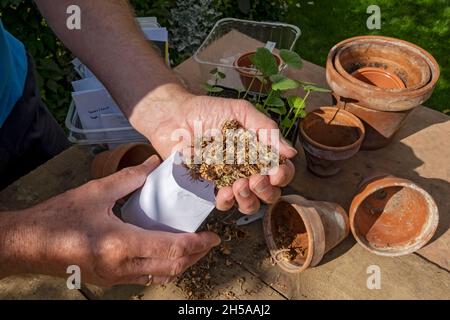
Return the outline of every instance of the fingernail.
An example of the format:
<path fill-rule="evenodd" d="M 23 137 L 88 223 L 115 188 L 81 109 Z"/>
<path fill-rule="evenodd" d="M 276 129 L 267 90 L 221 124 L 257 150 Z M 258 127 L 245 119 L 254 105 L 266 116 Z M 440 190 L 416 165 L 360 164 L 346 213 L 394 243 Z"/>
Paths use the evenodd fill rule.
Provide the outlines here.
<path fill-rule="evenodd" d="M 239 190 L 239 195 L 244 198 L 248 198 L 250 195 L 250 190 L 247 188 L 243 188 L 240 192 Z"/>
<path fill-rule="evenodd" d="M 267 179 L 263 178 L 255 185 L 255 191 L 259 193 L 266 191 L 269 186 Z"/>

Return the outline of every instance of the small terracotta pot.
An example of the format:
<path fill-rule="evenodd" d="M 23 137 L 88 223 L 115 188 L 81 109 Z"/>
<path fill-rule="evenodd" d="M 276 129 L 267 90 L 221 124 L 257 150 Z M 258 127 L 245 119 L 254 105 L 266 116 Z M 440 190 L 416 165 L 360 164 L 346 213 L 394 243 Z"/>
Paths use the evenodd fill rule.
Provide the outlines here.
<path fill-rule="evenodd" d="M 347 215 L 344 209 L 337 204 L 333 203 L 318 201 L 310 201 L 298 195 L 291 195 L 283 197 L 276 203 L 267 208 L 263 223 L 265 240 L 271 255 L 282 269 L 285 271 L 293 273 L 301 272 L 310 267 L 317 266 L 320 262 L 325 254 L 335 247 L 347 237 L 349 233 L 349 223 Z M 287 251 L 294 252 L 301 252 L 291 260 L 282 258 L 283 252 Z M 288 243 L 292 244 L 294 248 L 287 249 L 283 248 L 283 243 Z"/>
<path fill-rule="evenodd" d="M 399 256 L 408 254 L 416 251 L 425 245 L 435 233 L 439 219 L 437 206 L 432 197 L 424 190 L 409 180 L 385 175 L 378 175 L 368 179 L 363 183 L 359 192 L 354 198 L 350 208 L 350 224 L 352 232 L 359 244 L 372 253 L 385 256 Z"/>
<path fill-rule="evenodd" d="M 365 83 L 367 83 L 376 87 L 387 89 L 398 89 L 406 87 L 402 80 L 394 74 L 388 72 L 381 68 L 366 67 L 359 69 L 352 73 L 353 77 Z"/>
<path fill-rule="evenodd" d="M 438 81 L 440 72 L 436 60 L 427 52 L 414 44 L 398 39 L 379 36 L 361 36 L 348 39 L 339 43 L 332 48 L 327 58 L 326 75 L 328 84 L 335 93 L 342 97 L 352 99 L 359 105 L 372 109 L 382 111 L 406 111 L 423 104 L 431 95 Z M 365 66 L 385 69 L 389 74 L 394 74 L 402 80 L 406 87 L 389 89 L 376 87 L 354 77 L 350 74 Z M 340 55 L 340 60 L 336 57 L 346 46 L 353 49 L 346 56 Z M 337 61 L 343 65 L 338 71 Z"/>
<path fill-rule="evenodd" d="M 241 54 L 234 62 L 234 66 L 240 76 L 243 85 L 246 90 L 248 89 L 252 92 L 259 92 L 262 85 L 262 93 L 268 93 L 271 88 L 271 83 L 268 79 L 266 84 L 262 84 L 262 82 L 256 77 L 262 77 L 262 74 L 258 72 L 256 73 L 250 69 L 254 69 L 253 65 L 250 58 L 255 55 L 255 51 Z M 282 61 L 278 55 L 274 54 L 273 55 L 276 59 L 278 65 L 280 68 Z"/>
<path fill-rule="evenodd" d="M 102 152 L 96 156 L 91 165 L 91 172 L 92 178 L 97 179 L 105 177 L 115 173 L 126 167 L 136 166 L 141 164 L 153 155 L 158 154 L 151 145 L 140 143 L 131 143 L 129 144 L 124 144 L 119 146 L 113 150 Z"/>
<path fill-rule="evenodd" d="M 299 138 L 305 151 L 308 169 L 318 176 L 325 177 L 337 174 L 340 170 L 338 161 L 349 159 L 359 151 L 365 136 L 365 129 L 363 123 L 355 116 L 349 112 L 335 107 L 322 107 L 308 114 L 300 123 Z"/>
<path fill-rule="evenodd" d="M 365 129 L 365 137 L 361 147 L 362 150 L 374 150 L 382 148 L 389 144 L 395 135 L 400 129 L 411 112 L 412 110 L 401 111 L 397 112 L 387 112 L 370 109 L 359 105 L 352 100 L 340 97 L 333 93 L 333 104 L 355 115 L 363 122 Z"/>

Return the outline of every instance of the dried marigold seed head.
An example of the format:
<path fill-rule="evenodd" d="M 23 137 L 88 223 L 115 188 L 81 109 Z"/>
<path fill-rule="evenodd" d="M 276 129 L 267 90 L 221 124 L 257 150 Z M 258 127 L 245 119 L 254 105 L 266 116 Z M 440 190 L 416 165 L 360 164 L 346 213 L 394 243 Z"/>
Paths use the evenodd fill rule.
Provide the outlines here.
<path fill-rule="evenodd" d="M 203 163 L 192 165 L 186 165 L 192 173 L 191 176 L 214 182 L 217 189 L 233 185 L 234 182 L 240 178 L 246 178 L 265 171 L 275 164 L 281 164 L 285 162 L 285 158 L 272 151 L 271 147 L 258 142 L 255 132 L 243 129 L 241 125 L 235 120 L 229 120 L 224 123 L 221 129 L 222 135 L 219 140 L 218 138 L 205 137 L 202 141 L 196 141 L 201 147 L 200 154 L 196 153 Z"/>

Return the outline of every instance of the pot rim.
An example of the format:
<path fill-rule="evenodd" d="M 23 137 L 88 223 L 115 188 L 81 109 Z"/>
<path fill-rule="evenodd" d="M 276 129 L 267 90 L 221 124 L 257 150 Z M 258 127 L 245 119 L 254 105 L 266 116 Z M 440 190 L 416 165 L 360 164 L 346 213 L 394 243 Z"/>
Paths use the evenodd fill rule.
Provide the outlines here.
<path fill-rule="evenodd" d="M 440 75 L 440 68 L 434 57 L 423 49 L 419 47 L 429 59 L 433 62 L 432 75 L 432 79 L 428 84 L 421 88 L 416 90 L 401 92 L 395 92 L 384 90 L 376 90 L 358 86 L 345 78 L 335 69 L 333 61 L 336 54 L 336 51 L 339 47 L 348 42 L 355 39 L 384 39 L 392 41 L 393 40 L 403 42 L 409 45 L 417 47 L 416 45 L 399 39 L 381 36 L 357 36 L 359 37 L 350 38 L 335 45 L 330 51 L 327 58 L 326 69 L 326 74 L 330 87 L 335 91 L 333 84 L 332 78 L 338 79 L 354 91 L 363 92 L 360 94 L 373 96 L 376 95 L 375 99 L 380 99 L 379 95 L 382 94 L 384 99 L 388 98 L 395 99 L 395 98 L 399 99 L 403 97 L 409 97 L 418 98 L 422 96 L 427 96 L 428 92 L 433 90 L 436 85 Z M 403 107 L 395 107 L 391 109 L 385 109 L 378 106 L 374 106 L 373 109 L 384 111 L 401 111 L 411 109 L 417 106 Z M 394 101 L 390 103 L 397 103 Z"/>
<path fill-rule="evenodd" d="M 412 253 L 418 250 L 427 244 L 432 238 L 438 226 L 439 218 L 438 208 L 433 198 L 429 193 L 412 181 L 386 174 L 381 174 L 370 178 L 360 187 L 356 196 L 354 197 L 350 206 L 349 215 L 350 226 L 353 236 L 362 247 L 371 252 L 383 256 L 400 256 Z M 421 232 L 415 239 L 412 245 L 405 245 L 405 249 L 397 248 L 390 248 L 385 249 L 369 246 L 367 241 L 364 241 L 358 234 L 355 224 L 355 218 L 359 207 L 369 196 L 382 189 L 390 188 L 396 186 L 404 187 L 415 190 L 423 197 L 427 204 L 428 212 L 427 220 L 423 226 Z"/>
<path fill-rule="evenodd" d="M 287 196 L 282 196 L 278 201 L 267 208 L 264 218 L 264 222 L 263 226 L 266 243 L 272 257 L 276 260 L 276 252 L 281 249 L 276 245 L 273 234 L 272 223 L 273 209 L 279 204 L 283 202 L 293 207 L 294 209 L 305 226 L 308 237 L 308 253 L 304 263 L 300 266 L 288 261 L 277 261 L 277 264 L 284 270 L 290 273 L 298 273 L 303 271 L 312 266 L 312 262 L 320 261 L 325 253 L 325 240 L 319 244 L 315 244 L 315 234 L 310 220 L 305 216 L 304 209 L 299 205 L 295 199 L 300 200 L 307 200 L 299 195 L 289 195 Z M 321 223 L 318 231 L 326 234 Z M 315 253 L 314 249 L 318 250 L 318 256 L 314 257 Z M 320 216 L 317 217 L 320 221 Z M 319 215 L 317 212 L 315 214 Z"/>
<path fill-rule="evenodd" d="M 142 143 L 136 142 L 138 143 L 133 143 L 123 144 L 114 149 L 107 152 L 110 152 L 109 157 L 105 161 L 103 168 L 103 172 L 102 172 L 104 176 L 114 173 L 115 172 L 109 173 L 111 172 L 104 172 L 112 168 L 117 171 L 117 168 L 123 159 L 125 155 L 133 149 L 142 147 L 143 148 L 147 148 L 150 150 L 155 151 L 156 156 L 157 155 L 156 151 L 151 144 Z"/>
<path fill-rule="evenodd" d="M 316 109 L 309 113 L 305 118 L 300 120 L 300 127 L 299 134 L 310 144 L 316 147 L 324 150 L 333 151 L 338 151 L 340 152 L 350 150 L 358 147 L 358 145 L 361 145 L 365 137 L 365 129 L 364 125 L 360 119 L 356 116 L 349 112 L 341 108 L 334 106 L 323 106 L 317 109 Z M 349 145 L 342 147 L 335 147 L 324 145 L 314 140 L 306 134 L 303 125 L 304 120 L 311 114 L 319 110 L 323 110 L 326 114 L 329 111 L 337 111 L 335 116 L 340 112 L 349 118 L 351 118 L 360 130 L 360 135 L 357 141 Z"/>
<path fill-rule="evenodd" d="M 234 68 L 243 76 L 248 77 L 254 78 L 252 77 L 262 76 L 262 75 L 259 71 L 259 70 L 246 67 L 240 66 L 239 64 L 240 60 L 247 56 L 256 54 L 256 51 L 250 51 L 244 53 L 240 55 L 234 60 L 233 64 Z M 281 57 L 277 54 L 273 52 L 271 53 L 276 59 L 279 71 L 282 67 L 282 61 Z M 256 70 L 259 72 L 257 74 L 250 72 L 254 70 Z"/>
<path fill-rule="evenodd" d="M 353 40 L 348 42 L 345 40 L 341 42 L 341 45 L 337 44 L 336 53 L 333 59 L 333 65 L 339 74 L 348 80 L 364 86 L 367 88 L 383 91 L 394 92 L 405 92 L 417 90 L 425 86 L 433 80 L 433 66 L 438 64 L 433 57 L 422 48 L 406 41 L 389 37 L 373 36 L 377 38 L 367 38 L 363 36 L 363 38 Z M 387 41 L 391 44 L 402 49 L 412 52 L 422 60 L 426 65 L 428 69 L 428 79 L 422 81 L 417 85 L 410 87 L 406 87 L 406 83 L 404 88 L 383 88 L 372 85 L 355 78 L 345 70 L 340 61 L 340 55 L 346 50 L 359 43 L 368 44 L 374 43 L 382 46 L 385 41 Z M 394 42 L 401 42 L 401 46 L 397 43 Z M 353 37 L 346 40 L 354 39 Z"/>

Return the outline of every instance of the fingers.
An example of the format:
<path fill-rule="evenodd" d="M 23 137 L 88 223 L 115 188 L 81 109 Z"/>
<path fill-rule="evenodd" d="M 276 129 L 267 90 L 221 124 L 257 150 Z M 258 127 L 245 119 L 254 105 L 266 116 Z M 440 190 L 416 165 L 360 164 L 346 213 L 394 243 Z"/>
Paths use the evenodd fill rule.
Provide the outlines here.
<path fill-rule="evenodd" d="M 250 188 L 255 195 L 260 199 L 266 203 L 270 204 L 276 202 L 281 196 L 281 189 L 272 185 L 271 184 L 269 176 L 258 175 L 251 176 L 249 180 L 249 184 Z"/>
<path fill-rule="evenodd" d="M 160 163 L 160 160 L 158 156 L 154 155 L 142 164 L 138 166 L 126 168 L 108 177 L 98 180 L 101 185 L 101 192 L 107 195 L 114 200 L 120 199 L 128 195 L 139 188 L 144 184 L 147 177 L 153 170 L 157 168 Z"/>
<path fill-rule="evenodd" d="M 190 267 L 195 264 L 209 252 L 207 251 L 188 256 L 173 260 L 145 259 L 141 259 L 134 261 L 130 262 L 128 267 L 127 274 L 135 275 L 136 278 L 142 275 L 150 274 L 155 277 L 166 278 L 172 278 L 177 276 L 183 273 Z M 131 277 L 127 277 L 128 280 Z"/>
<path fill-rule="evenodd" d="M 232 189 L 236 200 L 238 204 L 239 211 L 244 214 L 250 214 L 255 213 L 259 210 L 260 204 L 259 200 L 256 196 L 251 190 L 249 185 L 249 181 L 246 179 L 238 179 L 233 185 Z"/>
<path fill-rule="evenodd" d="M 279 166 L 274 171 L 270 172 L 268 176 L 270 180 L 270 184 L 273 186 L 281 187 L 285 187 L 293 180 L 295 173 L 295 168 L 293 163 L 288 159 L 285 163 Z"/>
<path fill-rule="evenodd" d="M 130 240 L 134 248 L 133 256 L 144 258 L 164 259 L 173 260 L 199 253 L 203 253 L 220 244 L 220 237 L 216 234 L 211 232 L 189 233 L 181 233 L 177 234 L 164 232 L 140 230 L 130 234 Z"/>
<path fill-rule="evenodd" d="M 216 197 L 216 208 L 221 211 L 226 211 L 231 210 L 235 203 L 235 201 L 234 195 L 232 187 L 224 187 L 219 190 Z"/>
<path fill-rule="evenodd" d="M 150 280 L 149 275 L 142 275 L 140 276 L 135 276 L 127 277 L 121 280 L 118 284 L 129 285 L 140 285 L 144 286 L 159 285 L 165 285 L 169 283 L 174 281 L 177 277 L 157 276 L 152 276 Z"/>

